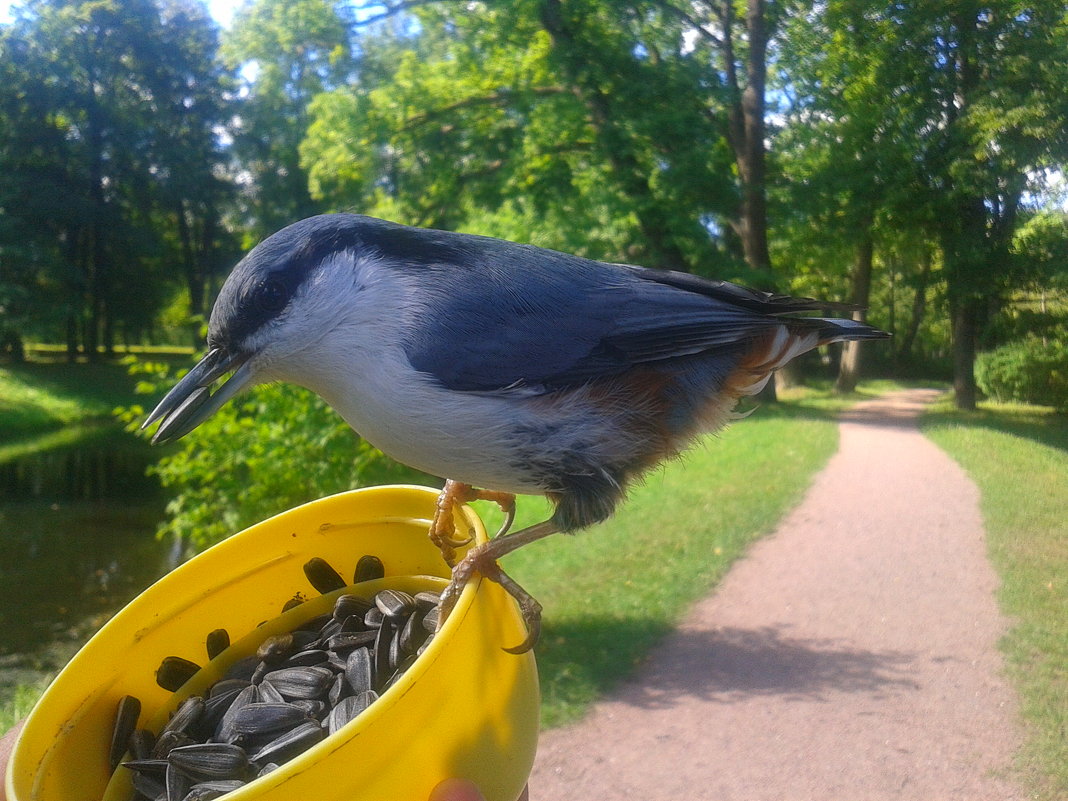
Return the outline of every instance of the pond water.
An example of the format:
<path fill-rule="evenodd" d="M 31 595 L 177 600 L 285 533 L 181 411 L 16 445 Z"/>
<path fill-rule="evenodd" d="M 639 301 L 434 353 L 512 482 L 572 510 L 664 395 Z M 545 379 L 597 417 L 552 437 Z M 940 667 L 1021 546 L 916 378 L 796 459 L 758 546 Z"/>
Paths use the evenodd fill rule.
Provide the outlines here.
<path fill-rule="evenodd" d="M 156 480 L 145 475 L 146 468 L 160 453 L 130 435 L 110 428 L 88 429 L 75 443 L 41 449 L 0 464 L 0 668 L 30 665 L 44 671 L 58 669 L 75 649 L 116 611 L 169 569 L 173 562 L 169 545 L 153 536 L 164 511 L 165 499 Z"/>

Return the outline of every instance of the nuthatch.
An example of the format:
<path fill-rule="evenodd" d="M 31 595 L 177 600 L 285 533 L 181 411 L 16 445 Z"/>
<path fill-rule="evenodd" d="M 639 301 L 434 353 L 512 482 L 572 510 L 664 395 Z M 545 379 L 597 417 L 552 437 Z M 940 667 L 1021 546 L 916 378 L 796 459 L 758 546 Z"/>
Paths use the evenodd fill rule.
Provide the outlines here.
<path fill-rule="evenodd" d="M 290 381 L 320 394 L 362 437 L 398 461 L 449 480 L 432 533 L 451 565 L 450 503 L 472 497 L 470 486 L 484 487 L 507 508 L 510 494 L 544 494 L 556 505 L 551 519 L 514 533 L 503 533 L 472 551 L 454 567 L 447 607 L 476 570 L 502 583 L 519 601 L 529 627 L 528 639 L 514 650 L 528 650 L 538 635 L 541 607 L 496 565 L 497 558 L 551 533 L 577 530 L 609 517 L 631 482 L 666 458 L 680 453 L 698 434 L 723 427 L 739 399 L 759 392 L 777 368 L 816 346 L 836 341 L 885 338 L 885 333 L 854 320 L 796 316 L 798 312 L 850 307 L 768 293 L 681 273 L 601 262 L 486 237 L 408 227 L 354 214 L 330 214 L 298 221 L 264 240 L 239 263 L 222 287 L 209 321 L 208 353 L 161 401 L 144 424 L 163 418 L 153 442 L 171 441 L 189 432 L 246 387 L 266 381 Z M 231 370 L 234 374 L 213 395 L 209 387 Z"/>

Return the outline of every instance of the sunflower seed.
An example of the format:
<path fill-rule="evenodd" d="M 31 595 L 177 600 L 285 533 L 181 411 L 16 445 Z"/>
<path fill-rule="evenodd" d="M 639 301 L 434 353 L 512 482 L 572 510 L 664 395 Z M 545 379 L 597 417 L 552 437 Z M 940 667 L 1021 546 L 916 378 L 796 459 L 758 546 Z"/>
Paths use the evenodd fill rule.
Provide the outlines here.
<path fill-rule="evenodd" d="M 256 656 L 261 660 L 270 664 L 279 663 L 292 654 L 295 650 L 294 638 L 290 632 L 269 637 L 257 648 Z"/>
<path fill-rule="evenodd" d="M 209 698 L 219 695 L 224 695 L 231 692 L 240 690 L 250 685 L 249 681 L 245 679 L 228 679 L 224 678 L 213 685 L 209 692 Z"/>
<path fill-rule="evenodd" d="M 407 618 L 399 636 L 400 646 L 402 653 L 407 654 L 415 653 L 424 640 L 426 639 L 427 633 L 422 625 L 422 615 L 417 611 Z"/>
<path fill-rule="evenodd" d="M 411 595 L 398 590 L 385 589 L 375 595 L 374 601 L 379 610 L 387 617 L 395 621 L 404 618 L 415 609 L 415 602 Z"/>
<path fill-rule="evenodd" d="M 178 747 L 189 745 L 194 743 L 193 739 L 184 733 L 180 732 L 173 731 L 162 733 L 157 739 L 151 754 L 152 758 L 164 758 L 168 756 L 171 750 Z"/>
<path fill-rule="evenodd" d="M 325 736 L 325 732 L 317 722 L 310 721 L 296 727 L 268 743 L 249 758 L 253 764 L 260 764 L 268 762 L 276 762 L 280 764 L 295 756 L 321 740 Z"/>
<path fill-rule="evenodd" d="M 436 608 L 440 602 L 440 596 L 432 592 L 422 591 L 412 596 L 417 608 L 421 613 L 425 614 L 432 609 Z"/>
<path fill-rule="evenodd" d="M 243 680 L 247 682 L 251 680 L 260 661 L 254 656 L 250 656 L 239 660 L 232 665 L 225 674 L 224 679 L 230 679 Z"/>
<path fill-rule="evenodd" d="M 303 698 L 314 699 L 324 695 L 334 679 L 334 673 L 325 667 L 317 666 L 303 666 L 299 667 L 282 668 L 267 673 L 264 678 L 272 683 L 285 698 Z"/>
<path fill-rule="evenodd" d="M 154 734 L 146 729 L 137 729 L 132 734 L 130 738 L 130 745 L 129 749 L 135 760 L 149 759 L 156 741 Z"/>
<path fill-rule="evenodd" d="M 233 727 L 233 721 L 240 709 L 256 700 L 258 691 L 254 685 L 250 685 L 239 691 L 215 728 L 213 739 L 222 742 L 230 742 L 237 734 Z"/>
<path fill-rule="evenodd" d="M 297 592 L 293 597 L 286 601 L 281 610 L 284 613 L 304 603 L 307 599 L 302 593 Z"/>
<path fill-rule="evenodd" d="M 389 618 L 384 618 L 374 645 L 374 663 L 375 686 L 379 686 L 390 674 L 390 660 L 389 656 L 390 650 L 389 645 L 393 635 L 393 626 Z"/>
<path fill-rule="evenodd" d="M 374 685 L 374 656 L 368 648 L 356 648 L 349 656 L 347 660 L 344 675 L 350 689 L 357 694 L 372 689 Z"/>
<path fill-rule="evenodd" d="M 169 763 L 166 759 L 137 759 L 121 762 L 122 765 L 132 771 L 154 775 L 162 779 L 164 776 Z"/>
<path fill-rule="evenodd" d="M 436 632 L 439 624 L 439 607 L 435 607 L 427 612 L 422 619 L 423 628 L 428 632 L 432 634 Z"/>
<path fill-rule="evenodd" d="M 182 801 L 213 801 L 234 790 L 240 789 L 246 782 L 236 779 L 196 783 L 192 786 Z"/>
<path fill-rule="evenodd" d="M 324 595 L 347 586 L 345 581 L 337 571 L 323 559 L 319 557 L 312 557 L 303 567 L 305 575 L 314 588 Z"/>
<path fill-rule="evenodd" d="M 167 801 L 182 801 L 187 793 L 192 783 L 191 778 L 184 774 L 177 768 L 173 764 L 169 764 L 165 775 L 166 795 Z"/>
<path fill-rule="evenodd" d="M 179 705 L 161 731 L 164 734 L 172 731 L 187 734 L 202 718 L 205 708 L 205 700 L 199 696 L 191 696 Z"/>
<path fill-rule="evenodd" d="M 339 652 L 347 652 L 353 649 L 370 645 L 375 641 L 376 635 L 375 631 L 362 631 L 364 632 L 340 633 L 329 638 L 325 644 L 330 651 Z"/>
<path fill-rule="evenodd" d="M 200 666 L 190 660 L 175 656 L 169 656 L 164 658 L 156 672 L 156 681 L 159 686 L 168 691 L 175 692 L 179 689 L 200 670 Z"/>
<path fill-rule="evenodd" d="M 249 766 L 248 756 L 242 747 L 226 743 L 205 743 L 189 745 L 173 749 L 167 757 L 171 766 L 190 778 L 207 780 L 238 778 L 245 773 Z"/>
<path fill-rule="evenodd" d="M 239 734 L 270 734 L 292 728 L 301 723 L 306 721 L 308 717 L 304 709 L 296 705 L 285 703 L 251 703 L 241 708 L 236 714 L 232 724 L 235 732 Z"/>
<path fill-rule="evenodd" d="M 308 649 L 294 654 L 285 660 L 283 665 L 287 667 L 309 666 L 320 665 L 328 660 L 329 654 L 327 651 L 319 649 Z"/>
<path fill-rule="evenodd" d="M 348 690 L 347 680 L 345 674 L 343 673 L 335 677 L 335 680 L 328 692 L 327 699 L 328 703 L 332 706 L 336 705 L 342 698 L 346 697 Z"/>
<path fill-rule="evenodd" d="M 137 697 L 130 695 L 125 695 L 120 700 L 117 706 L 116 716 L 109 751 L 109 762 L 112 772 L 117 767 L 129 747 L 131 738 L 136 728 L 137 721 L 141 711 L 141 702 Z"/>
<path fill-rule="evenodd" d="M 329 734 L 334 734 L 350 721 L 354 719 L 359 712 L 357 697 L 352 696 L 343 699 L 331 710 L 326 719 L 326 726 Z"/>
<path fill-rule="evenodd" d="M 285 699 L 270 681 L 265 679 L 256 685 L 257 691 L 256 698 L 257 702 L 266 703 L 284 703 Z"/>
<path fill-rule="evenodd" d="M 230 646 L 230 638 L 226 629 L 220 628 L 214 630 L 207 635 L 206 640 L 206 649 L 209 660 L 213 660 Z"/>
<path fill-rule="evenodd" d="M 354 575 L 354 583 L 360 583 L 366 581 L 383 578 L 385 574 L 383 563 L 378 557 L 371 555 L 365 555 L 358 560 Z"/>
<path fill-rule="evenodd" d="M 367 627 L 371 629 L 377 629 L 381 627 L 384 616 L 381 610 L 377 606 L 368 610 L 364 617 L 364 622 Z"/>
<path fill-rule="evenodd" d="M 134 789 L 144 797 L 151 799 L 155 799 L 161 796 L 166 798 L 166 794 L 165 773 L 157 775 L 153 773 L 135 772 L 132 781 Z"/>

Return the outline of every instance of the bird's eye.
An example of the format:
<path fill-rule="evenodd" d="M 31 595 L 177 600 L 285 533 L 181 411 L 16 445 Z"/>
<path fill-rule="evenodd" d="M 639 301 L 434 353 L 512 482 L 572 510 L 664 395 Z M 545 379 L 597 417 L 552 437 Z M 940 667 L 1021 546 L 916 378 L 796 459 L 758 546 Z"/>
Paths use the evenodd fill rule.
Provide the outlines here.
<path fill-rule="evenodd" d="M 281 311 L 289 301 L 289 293 L 285 284 L 278 279 L 268 278 L 258 284 L 253 293 L 254 302 L 262 311 L 273 313 Z"/>

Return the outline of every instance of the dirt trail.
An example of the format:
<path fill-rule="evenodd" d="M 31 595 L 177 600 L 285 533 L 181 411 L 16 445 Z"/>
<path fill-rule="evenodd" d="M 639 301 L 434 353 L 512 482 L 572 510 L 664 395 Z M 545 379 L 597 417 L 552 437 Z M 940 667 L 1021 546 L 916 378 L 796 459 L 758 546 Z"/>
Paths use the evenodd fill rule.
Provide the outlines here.
<path fill-rule="evenodd" d="M 612 801 L 616 799 L 748 801 L 1005 800 L 1026 797 L 1010 776 L 1011 760 L 1021 738 L 1015 696 L 1004 680 L 996 643 L 1006 624 L 995 605 L 996 578 L 986 559 L 977 489 L 955 464 L 916 430 L 915 417 L 938 393 L 916 389 L 859 405 L 842 419 L 840 449 L 775 534 L 757 543 L 712 596 L 701 602 L 636 677 L 603 702 L 580 724 L 544 733 L 530 784 L 533 801 Z"/>

